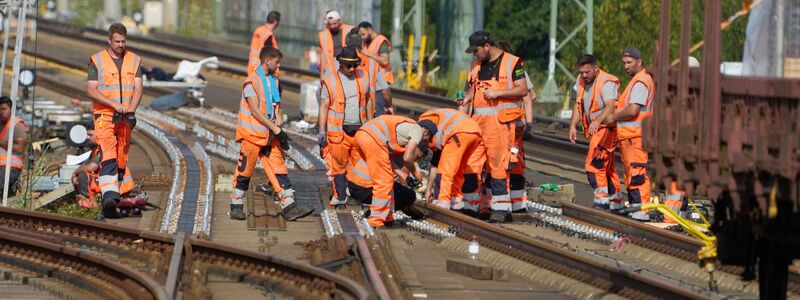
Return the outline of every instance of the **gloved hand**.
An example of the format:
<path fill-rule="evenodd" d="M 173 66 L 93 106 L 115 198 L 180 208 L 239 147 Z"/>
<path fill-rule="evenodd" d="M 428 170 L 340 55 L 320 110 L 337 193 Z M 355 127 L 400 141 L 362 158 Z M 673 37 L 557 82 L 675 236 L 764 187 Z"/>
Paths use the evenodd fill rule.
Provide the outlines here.
<path fill-rule="evenodd" d="M 321 147 L 319 148 L 323 148 L 327 146 L 327 138 L 326 133 L 325 131 L 321 131 L 319 134 L 318 139 L 318 145 Z"/>
<path fill-rule="evenodd" d="M 115 111 L 113 114 L 112 118 L 112 122 L 113 124 L 117 124 L 122 120 L 123 116 L 121 113 Z"/>
<path fill-rule="evenodd" d="M 134 129 L 136 125 L 137 121 L 134 113 L 130 112 L 125 114 L 125 117 L 130 127 L 130 129 Z"/>
<path fill-rule="evenodd" d="M 287 133 L 283 130 L 282 130 L 276 135 L 280 142 L 281 146 L 284 150 L 289 150 L 290 148 L 290 146 L 289 142 L 291 141 Z"/>
<path fill-rule="evenodd" d="M 525 130 L 523 134 L 523 140 L 527 141 L 531 141 L 534 137 L 533 127 L 533 123 L 527 123 L 526 126 Z"/>
<path fill-rule="evenodd" d="M 410 187 L 416 189 L 422 186 L 422 183 L 412 175 L 408 175 L 406 178 L 406 184 Z"/>

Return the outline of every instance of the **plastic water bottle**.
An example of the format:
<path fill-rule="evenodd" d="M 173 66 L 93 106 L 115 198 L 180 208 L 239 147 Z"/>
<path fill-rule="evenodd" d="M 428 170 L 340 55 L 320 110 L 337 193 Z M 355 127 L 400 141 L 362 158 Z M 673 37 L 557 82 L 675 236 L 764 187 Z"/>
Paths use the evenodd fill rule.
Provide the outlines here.
<path fill-rule="evenodd" d="M 476 260 L 478 259 L 479 249 L 480 248 L 476 235 L 473 235 L 468 247 L 468 258 L 471 260 Z"/>

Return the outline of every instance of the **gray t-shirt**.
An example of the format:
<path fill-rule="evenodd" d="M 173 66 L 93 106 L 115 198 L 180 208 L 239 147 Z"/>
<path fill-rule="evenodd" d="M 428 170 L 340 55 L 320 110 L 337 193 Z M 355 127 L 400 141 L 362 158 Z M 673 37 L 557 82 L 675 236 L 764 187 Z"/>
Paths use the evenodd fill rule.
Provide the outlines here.
<path fill-rule="evenodd" d="M 618 92 L 617 87 L 615 83 L 611 81 L 607 81 L 604 85 L 600 95 L 600 99 L 595 100 L 603 103 L 607 100 L 614 99 L 618 99 Z M 589 116 L 589 122 L 591 122 L 591 118 L 590 114 L 591 110 L 591 93 L 593 92 L 593 88 L 594 82 L 584 87 L 583 102 L 583 106 L 584 112 Z"/>
<path fill-rule="evenodd" d="M 339 76 L 345 96 L 345 100 L 344 125 L 362 125 L 359 112 L 359 101 L 355 75 L 351 78 L 343 75 L 342 73 L 337 71 L 336 74 Z M 321 88 L 321 99 L 329 99 L 330 97 L 327 88 Z M 367 88 L 367 92 L 369 92 L 369 88 Z"/>
<path fill-rule="evenodd" d="M 640 82 L 636 82 L 631 90 L 631 92 L 629 104 L 638 104 L 642 106 L 646 106 L 648 97 L 648 91 L 645 85 Z"/>
<path fill-rule="evenodd" d="M 377 72 L 377 76 L 375 86 L 375 90 L 379 92 L 389 87 L 388 83 L 385 79 L 384 75 L 385 71 L 384 70 L 380 70 Z"/>

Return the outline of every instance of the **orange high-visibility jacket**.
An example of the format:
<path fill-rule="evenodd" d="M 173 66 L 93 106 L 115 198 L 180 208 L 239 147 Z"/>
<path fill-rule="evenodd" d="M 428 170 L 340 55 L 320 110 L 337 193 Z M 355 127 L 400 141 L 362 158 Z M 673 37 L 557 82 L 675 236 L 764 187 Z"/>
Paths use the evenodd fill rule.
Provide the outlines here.
<path fill-rule="evenodd" d="M 12 151 L 11 162 L 11 167 L 18 169 L 23 169 L 24 159 L 22 153 L 16 153 Z M 8 139 L 9 130 L 13 130 L 14 127 L 9 126 L 11 122 L 6 122 L 5 126 L 0 133 L 0 139 L 4 140 Z M 0 166 L 5 167 L 7 158 L 8 152 L 5 148 L 0 147 Z M 15 126 L 20 123 L 24 126 L 26 133 L 28 130 L 28 126 L 19 118 L 15 118 Z M 13 144 L 10 144 L 6 147 L 10 149 L 13 148 Z"/>
<path fill-rule="evenodd" d="M 107 50 L 103 50 L 91 56 L 91 60 L 97 68 L 98 72 L 98 90 L 100 94 L 114 101 L 118 101 L 127 109 L 131 104 L 133 98 L 134 92 L 136 74 L 140 68 L 141 58 L 137 55 L 130 51 L 125 51 L 123 58 L 121 70 L 117 68 L 112 58 Z M 112 114 L 116 111 L 110 106 L 95 102 L 93 105 L 93 114 Z"/>
<path fill-rule="evenodd" d="M 268 39 L 271 40 L 273 47 L 277 49 L 278 47 L 277 41 L 273 32 L 265 25 L 260 26 L 256 28 L 251 39 L 248 65 L 247 74 L 249 75 L 253 73 L 257 67 L 259 67 L 261 64 L 259 56 L 261 50 Z"/>
<path fill-rule="evenodd" d="M 397 125 L 404 123 L 415 123 L 415 121 L 406 117 L 394 115 L 383 115 L 370 121 L 363 125 L 359 130 L 367 132 L 375 141 L 382 145 L 386 145 L 390 155 L 398 155 L 405 152 L 405 146 L 402 146 L 398 143 L 396 129 Z"/>
<path fill-rule="evenodd" d="M 478 73 L 481 67 L 481 62 L 476 62 L 470 74 L 470 84 L 474 92 L 473 105 L 473 116 L 488 115 L 493 115 L 497 117 L 500 122 L 507 123 L 521 118 L 524 114 L 522 97 L 514 98 L 485 99 L 483 95 L 483 90 L 488 89 L 514 89 L 513 76 L 513 70 L 519 60 L 519 58 L 505 51 L 499 64 L 499 76 L 490 80 L 479 80 Z"/>
<path fill-rule="evenodd" d="M 578 86 L 576 103 L 577 103 L 579 112 L 582 117 L 582 122 L 584 130 L 584 135 L 587 139 L 589 136 L 588 128 L 592 120 L 600 116 L 605 106 L 605 102 L 596 100 L 602 98 L 602 91 L 606 83 L 610 81 L 615 83 L 618 90 L 620 83 L 619 78 L 606 72 L 601 69 L 599 69 L 592 88 L 590 99 L 583 99 L 586 84 L 581 80 Z M 590 101 L 590 111 L 585 111 L 584 108 L 583 101 Z M 601 127 L 607 127 L 605 124 Z"/>
<path fill-rule="evenodd" d="M 620 111 L 624 109 L 629 105 L 630 99 L 630 94 L 633 87 L 638 81 L 644 84 L 648 92 L 646 105 L 640 107 L 638 114 L 630 120 L 622 121 L 617 122 L 618 133 L 617 138 L 619 140 L 623 140 L 642 136 L 642 121 L 649 117 L 652 113 L 654 90 L 655 86 L 652 77 L 647 73 L 645 69 L 641 69 L 627 85 L 619 100 L 621 101 L 617 101 L 617 111 Z"/>
<path fill-rule="evenodd" d="M 332 72 L 327 72 L 323 80 L 323 84 L 327 89 L 330 101 L 328 108 L 328 114 L 326 122 L 327 126 L 327 136 L 334 143 L 339 143 L 343 138 L 344 133 L 343 128 L 346 99 L 338 70 L 332 70 Z M 359 117 L 362 123 L 367 121 L 366 107 L 367 97 L 367 92 L 370 91 L 370 78 L 362 69 L 355 69 L 355 78 L 359 102 Z"/>
<path fill-rule="evenodd" d="M 256 145 L 262 146 L 266 146 L 270 132 L 269 128 L 257 120 L 253 114 L 254 108 L 250 107 L 243 93 L 240 102 L 240 107 L 238 115 L 238 124 L 236 130 L 236 141 L 244 139 Z M 243 85 L 243 89 L 248 83 L 252 85 L 258 97 L 258 111 L 268 118 L 267 111 L 265 93 L 262 83 L 258 74 L 254 72 L 245 81 Z"/>
<path fill-rule="evenodd" d="M 367 47 L 370 52 L 378 54 L 381 47 L 385 42 L 391 49 L 391 44 L 388 39 L 384 35 L 378 34 L 371 42 Z M 391 85 L 394 81 L 394 79 L 391 67 L 391 63 L 387 63 L 386 65 L 381 65 L 380 69 L 384 71 L 384 77 L 387 83 Z"/>
<path fill-rule="evenodd" d="M 334 63 L 335 59 L 334 50 L 333 39 L 332 35 L 327 28 L 318 33 L 320 44 L 321 54 L 319 70 L 322 75 L 327 68 L 334 69 Z M 346 24 L 341 24 L 340 31 L 342 49 L 347 46 L 345 40 L 347 34 L 354 26 Z M 352 45 L 355 46 L 361 46 L 359 45 Z"/>
<path fill-rule="evenodd" d="M 465 114 L 454 109 L 445 108 L 430 110 L 422 114 L 419 119 L 421 121 L 426 119 L 431 121 L 436 124 L 438 129 L 436 134 L 432 136 L 429 145 L 431 149 L 441 150 L 444 146 L 452 137 L 458 133 L 474 133 L 480 135 L 481 129 L 478 123 Z"/>

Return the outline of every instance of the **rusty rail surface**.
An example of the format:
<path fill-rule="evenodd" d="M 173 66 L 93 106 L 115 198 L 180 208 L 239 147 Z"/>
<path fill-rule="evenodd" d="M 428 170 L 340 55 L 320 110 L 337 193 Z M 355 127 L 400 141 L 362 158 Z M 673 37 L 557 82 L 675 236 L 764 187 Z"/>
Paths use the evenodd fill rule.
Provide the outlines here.
<path fill-rule="evenodd" d="M 620 268 L 618 266 L 589 259 L 576 253 L 485 222 L 456 212 L 429 205 L 417 205 L 426 213 L 427 217 L 446 224 L 457 227 L 458 236 L 465 239 L 475 235 L 480 243 L 488 248 L 546 269 L 578 280 L 607 291 L 631 298 L 698 299 L 705 299 L 704 295 L 683 289 L 675 285 Z"/>
<path fill-rule="evenodd" d="M 253 284 L 263 284 L 270 283 L 291 294 L 316 298 L 367 299 L 368 294 L 365 289 L 349 279 L 309 265 L 194 238 L 188 238 L 182 247 L 175 249 L 176 242 L 174 238 L 161 233 L 82 219 L 9 208 L 0 208 L 0 234 L 8 228 L 34 235 L 40 235 L 57 239 L 41 242 L 53 244 L 68 250 L 83 253 L 94 251 L 117 258 L 121 261 L 133 260 L 137 263 L 144 261 L 147 269 L 145 273 L 160 285 L 166 285 L 168 273 L 175 273 L 171 269 L 179 268 L 180 285 L 174 285 L 182 290 L 196 285 L 193 276 L 197 273 L 216 272 L 222 275 L 237 274 L 247 277 L 247 282 Z M 178 251 L 181 263 L 175 264 L 172 258 Z M 175 295 L 175 291 L 168 291 L 168 295 Z M 63 244 L 52 243 L 63 239 Z M 77 247 L 93 250 L 76 250 Z M 14 232 L 9 230 L 7 234 Z"/>

